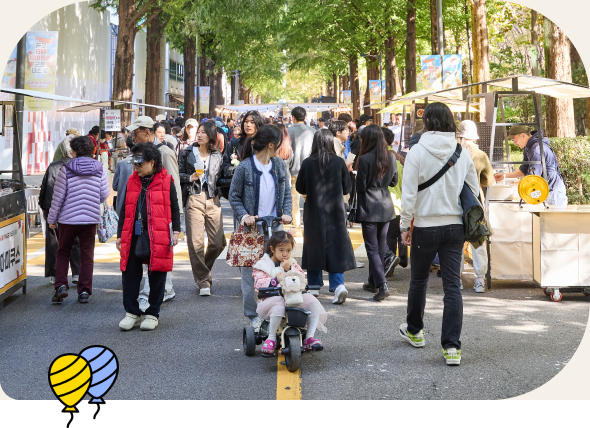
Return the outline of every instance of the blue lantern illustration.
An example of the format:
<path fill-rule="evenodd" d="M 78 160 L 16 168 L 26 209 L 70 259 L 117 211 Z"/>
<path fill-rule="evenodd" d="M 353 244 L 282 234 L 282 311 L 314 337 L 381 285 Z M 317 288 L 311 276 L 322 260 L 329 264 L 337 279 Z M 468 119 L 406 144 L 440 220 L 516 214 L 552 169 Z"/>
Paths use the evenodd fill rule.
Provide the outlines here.
<path fill-rule="evenodd" d="M 92 398 L 89 402 L 91 404 L 96 404 L 98 408 L 93 418 L 95 419 L 100 410 L 100 404 L 106 404 L 102 397 L 108 392 L 113 385 L 118 375 L 119 368 L 117 356 L 111 349 L 103 346 L 91 346 L 82 350 L 80 354 L 89 364 L 92 374 L 92 378 L 88 393 Z"/>

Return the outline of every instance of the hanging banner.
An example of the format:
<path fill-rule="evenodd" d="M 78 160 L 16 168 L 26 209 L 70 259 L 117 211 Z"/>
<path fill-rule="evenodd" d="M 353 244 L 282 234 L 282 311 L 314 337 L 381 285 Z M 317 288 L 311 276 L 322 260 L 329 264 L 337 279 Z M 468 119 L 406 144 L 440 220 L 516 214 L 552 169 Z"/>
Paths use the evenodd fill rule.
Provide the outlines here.
<path fill-rule="evenodd" d="M 209 114 L 210 87 L 199 87 L 199 109 L 200 109 L 199 113 L 205 114 Z"/>
<path fill-rule="evenodd" d="M 112 131 L 116 132 L 121 131 L 121 110 L 109 110 L 104 110 L 104 131 L 107 132 Z"/>
<path fill-rule="evenodd" d="M 17 51 L 16 46 L 7 61 L 3 76 L 2 75 L 1 88 L 15 89 L 16 71 Z M 15 95 L 2 92 L 0 92 L 0 101 L 15 101 Z"/>
<path fill-rule="evenodd" d="M 2 222 L 0 222 L 0 293 L 26 278 L 25 261 L 26 255 L 24 249 L 25 213 L 18 216 Z"/>
<path fill-rule="evenodd" d="M 462 55 L 445 55 L 443 59 L 443 71 L 444 75 L 443 84 L 443 89 L 446 89 L 461 86 L 462 84 Z M 461 98 L 461 91 L 459 90 L 449 92 L 449 94 L 457 98 Z"/>
<path fill-rule="evenodd" d="M 369 84 L 370 102 L 371 104 L 380 102 L 381 100 L 381 81 L 379 80 L 369 80 Z"/>
<path fill-rule="evenodd" d="M 423 82 L 423 89 L 429 92 L 434 91 L 441 90 L 442 88 L 441 74 L 442 70 L 441 65 L 441 55 L 430 55 L 426 56 L 422 55 L 421 58 L 422 78 Z"/>
<path fill-rule="evenodd" d="M 58 37 L 58 32 L 27 32 L 26 37 L 26 49 L 27 53 L 25 63 L 25 82 L 24 89 L 29 90 L 40 91 L 52 94 L 56 93 L 55 92 Z M 30 111 L 49 111 L 53 110 L 53 101 L 33 98 L 29 97 L 25 97 L 24 109 Z"/>
<path fill-rule="evenodd" d="M 343 103 L 347 103 L 348 104 L 352 103 L 351 96 L 352 91 L 350 90 L 344 90 L 342 91 L 343 95 Z"/>

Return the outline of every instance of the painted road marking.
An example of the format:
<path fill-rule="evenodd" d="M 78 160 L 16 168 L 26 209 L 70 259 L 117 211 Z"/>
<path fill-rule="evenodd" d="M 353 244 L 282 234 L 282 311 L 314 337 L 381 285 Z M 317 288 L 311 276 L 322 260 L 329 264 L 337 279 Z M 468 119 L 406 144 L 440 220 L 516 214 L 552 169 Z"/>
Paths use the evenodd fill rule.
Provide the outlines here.
<path fill-rule="evenodd" d="M 288 371 L 286 365 L 280 363 L 285 361 L 285 357 L 279 352 L 277 360 L 277 375 L 276 398 L 278 400 L 301 400 L 301 370 L 292 373 Z"/>

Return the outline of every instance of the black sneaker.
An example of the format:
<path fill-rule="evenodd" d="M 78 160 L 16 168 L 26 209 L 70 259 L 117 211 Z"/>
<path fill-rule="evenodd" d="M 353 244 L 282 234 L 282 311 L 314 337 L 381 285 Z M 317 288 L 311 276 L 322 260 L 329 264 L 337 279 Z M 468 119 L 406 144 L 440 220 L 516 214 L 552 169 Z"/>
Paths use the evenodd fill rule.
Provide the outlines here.
<path fill-rule="evenodd" d="M 392 276 L 393 276 L 395 268 L 400 262 L 400 258 L 396 256 L 394 256 L 387 260 L 384 267 L 385 271 L 385 276 L 388 278 Z"/>
<path fill-rule="evenodd" d="M 400 261 L 399 266 L 403 267 L 401 268 L 406 268 L 408 265 L 408 257 L 406 256 L 402 256 L 401 258 L 400 256 Z"/>
<path fill-rule="evenodd" d="M 87 292 L 81 292 L 83 293 L 79 293 L 78 297 L 78 301 L 81 303 L 88 303 L 89 299 L 89 293 Z"/>
<path fill-rule="evenodd" d="M 52 302 L 55 302 L 60 303 L 64 301 L 62 300 L 68 296 L 68 288 L 66 285 L 62 285 L 55 290 L 55 293 L 52 298 Z"/>
<path fill-rule="evenodd" d="M 442 273 L 440 269 L 440 267 L 437 272 L 437 277 L 443 278 L 442 277 Z"/>
<path fill-rule="evenodd" d="M 362 287 L 363 289 L 372 293 L 376 293 L 378 291 L 377 287 L 373 284 L 369 282 L 365 282 Z"/>

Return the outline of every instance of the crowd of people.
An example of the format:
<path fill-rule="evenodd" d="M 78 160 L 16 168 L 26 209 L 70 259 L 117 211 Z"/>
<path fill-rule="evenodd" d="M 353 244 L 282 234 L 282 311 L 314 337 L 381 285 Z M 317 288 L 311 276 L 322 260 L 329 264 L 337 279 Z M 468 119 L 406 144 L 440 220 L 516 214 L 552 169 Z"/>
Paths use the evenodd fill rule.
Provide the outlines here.
<path fill-rule="evenodd" d="M 88 303 L 92 292 L 94 239 L 102 205 L 110 193 L 104 165 L 95 159 L 97 150 L 111 150 L 114 145 L 125 144 L 130 154 L 115 167 L 112 187 L 117 193 L 115 208 L 119 218 L 116 245 L 120 252 L 125 316 L 118 326 L 125 331 L 139 325 L 142 330 L 153 330 L 158 324 L 161 302 L 175 298 L 170 272 L 173 268 L 173 250 L 181 233 L 185 232 L 194 283 L 202 297 L 213 294 L 214 262 L 226 247 L 220 198 L 227 198 L 233 211 L 234 229 L 255 230 L 264 235 L 260 219 L 271 216 L 282 220 L 274 224 L 271 238 L 265 237 L 265 255 L 251 267 L 240 267 L 243 312 L 255 329 L 265 320 L 270 321 L 270 333 L 261 350 L 268 355 L 276 352 L 276 329 L 286 309 L 281 296 L 257 301 L 256 290 L 279 282 L 285 274 L 307 275 L 307 284 L 323 286 L 323 272 L 327 272 L 332 304 L 342 305 L 349 295 L 343 274 L 358 267 L 348 229 L 351 224 L 360 223 L 369 265 L 367 281 L 362 285 L 378 303 L 391 295 L 386 282 L 397 266 L 412 269 L 406 320 L 400 326 L 399 335 L 415 348 L 425 346 L 423 319 L 429 273 L 434 261 L 438 257 L 444 292 L 441 344 L 447 364 L 460 364 L 461 355 L 463 246 L 465 241 L 460 194 L 465 184 L 476 197 L 482 193 L 479 188 L 493 185 L 495 178 L 488 157 L 477 148 L 477 129 L 472 121 L 462 121 L 458 129 L 450 109 L 442 103 L 431 103 L 423 113 L 424 129 L 411 137 L 409 152 L 401 149 L 401 114 L 388 126 L 373 125 L 373 117 L 364 114 L 356 121 L 345 112 L 327 122 L 321 119 L 316 127 L 306 125 L 307 113 L 303 107 L 294 107 L 289 118 L 265 118 L 256 110 L 248 111 L 238 120 L 179 118 L 172 120 L 139 116 L 126 128 L 127 138 L 98 138 L 98 127 L 85 136 L 70 128 L 58 148 L 59 157 L 47 168 L 39 199 L 49 227 L 45 274 L 56 286 L 52 301 L 58 303 L 69 295 L 68 266 L 72 271 L 72 282 L 77 283 L 79 303 Z M 310 309 L 308 332 L 302 347 L 307 350 L 321 350 L 322 342 L 314 336 L 317 329 L 325 331 L 326 313 L 315 290 L 308 292 L 301 307 Z M 484 292 L 483 278 L 487 267 L 485 245 L 474 249 L 475 292 Z M 519 128 L 513 133 L 517 144 L 531 145 L 531 158 L 535 152 L 533 135 Z M 292 235 L 303 236 L 303 251 L 300 265 L 291 255 L 296 244 Z M 552 199 L 562 199 L 558 174 L 551 185 Z M 443 173 L 438 173 L 452 158 L 454 164 Z M 457 159 L 458 147 L 466 149 Z M 286 232 L 284 226 L 291 224 L 292 231 Z"/>

